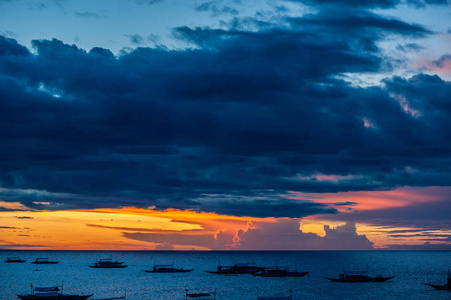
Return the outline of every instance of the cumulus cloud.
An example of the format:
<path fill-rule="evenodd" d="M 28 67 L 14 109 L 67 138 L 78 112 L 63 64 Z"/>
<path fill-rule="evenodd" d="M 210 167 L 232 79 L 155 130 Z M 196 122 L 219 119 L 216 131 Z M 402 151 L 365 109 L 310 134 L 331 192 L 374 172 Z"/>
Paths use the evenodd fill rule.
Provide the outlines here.
<path fill-rule="evenodd" d="M 304 233 L 299 229 L 300 221 L 295 219 L 282 219 L 274 223 L 251 224 L 246 230 L 240 230 L 235 237 L 234 241 L 236 245 L 235 249 L 246 250 L 253 250 L 257 249 L 264 250 L 368 250 L 373 249 L 373 243 L 364 235 L 357 234 L 355 224 L 350 222 L 336 228 L 332 228 L 327 225 L 323 226 L 326 233 L 324 238 L 312 233 Z"/>
<path fill-rule="evenodd" d="M 175 249 L 173 245 L 169 243 L 161 243 L 163 244 L 159 244 L 155 245 L 155 249 L 154 250 L 162 251 L 173 250 Z"/>

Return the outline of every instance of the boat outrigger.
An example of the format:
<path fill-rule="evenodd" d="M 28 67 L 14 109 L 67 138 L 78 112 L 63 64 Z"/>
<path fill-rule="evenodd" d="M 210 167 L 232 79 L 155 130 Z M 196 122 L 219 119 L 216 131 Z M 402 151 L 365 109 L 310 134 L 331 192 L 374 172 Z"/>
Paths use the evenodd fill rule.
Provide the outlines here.
<path fill-rule="evenodd" d="M 4 262 L 9 263 L 21 263 L 26 261 L 27 260 L 23 260 L 18 257 L 8 257 L 6 261 Z"/>
<path fill-rule="evenodd" d="M 23 300 L 32 300 L 36 299 L 43 300 L 85 300 L 91 297 L 93 295 L 83 295 L 63 294 L 57 286 L 47 287 L 34 287 L 31 284 L 31 294 L 25 295 L 17 295 L 17 297 Z"/>
<path fill-rule="evenodd" d="M 94 263 L 90 265 L 89 266 L 89 267 L 94 268 L 124 268 L 128 266 L 123 264 L 125 262 L 113 261 L 112 258 L 107 258 L 105 259 L 100 259 Z"/>
<path fill-rule="evenodd" d="M 226 274 L 224 275 L 231 274 L 253 274 L 261 271 L 266 268 L 256 266 L 255 263 L 237 263 L 232 266 L 218 266 L 216 271 L 207 271 L 205 272 L 216 274 Z"/>
<path fill-rule="evenodd" d="M 330 278 L 326 277 L 324 278 L 334 282 L 384 282 L 390 279 L 394 278 L 394 276 L 386 277 L 384 277 L 380 274 L 374 277 L 368 276 L 368 271 L 355 272 L 355 271 L 348 272 L 345 271 L 341 274 L 340 274 L 338 278 Z"/>
<path fill-rule="evenodd" d="M 448 268 L 447 283 L 443 285 L 427 284 L 425 284 L 431 287 L 432 287 L 437 290 L 451 290 L 451 275 Z"/>
<path fill-rule="evenodd" d="M 33 264 L 57 264 L 60 262 L 58 261 L 51 261 L 47 258 L 36 258 L 35 261 L 30 262 Z"/>
<path fill-rule="evenodd" d="M 153 269 L 151 270 L 145 270 L 145 272 L 150 273 L 181 273 L 190 272 L 194 269 L 192 269 L 174 268 L 174 265 L 172 264 L 162 264 L 158 265 L 154 265 Z"/>
<path fill-rule="evenodd" d="M 253 274 L 254 276 L 269 277 L 302 277 L 308 274 L 310 272 L 306 271 L 307 272 L 290 271 L 290 267 L 274 266 L 276 267 L 271 267 L 265 268 L 259 272 Z"/>

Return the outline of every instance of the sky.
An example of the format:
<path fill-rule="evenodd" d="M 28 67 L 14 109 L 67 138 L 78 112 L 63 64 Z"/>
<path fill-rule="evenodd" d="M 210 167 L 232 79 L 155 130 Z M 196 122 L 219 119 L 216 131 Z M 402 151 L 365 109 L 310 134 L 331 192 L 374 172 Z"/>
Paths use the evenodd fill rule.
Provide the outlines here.
<path fill-rule="evenodd" d="M 0 0 L 0 249 L 114 250 L 451 250 L 451 66 L 451 2 L 447 0 L 215 0 L 211 1 L 195 0 Z"/>

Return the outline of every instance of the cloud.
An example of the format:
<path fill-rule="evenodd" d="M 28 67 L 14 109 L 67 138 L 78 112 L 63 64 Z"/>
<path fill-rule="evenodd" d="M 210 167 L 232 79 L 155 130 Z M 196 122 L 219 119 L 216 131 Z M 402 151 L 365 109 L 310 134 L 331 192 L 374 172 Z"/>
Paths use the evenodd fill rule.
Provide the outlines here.
<path fill-rule="evenodd" d="M 326 233 L 324 238 L 312 233 L 305 233 L 299 230 L 299 220 L 293 219 L 281 219 L 274 223 L 251 224 L 246 230 L 240 230 L 234 239 L 236 245 L 235 249 L 246 250 L 253 250 L 257 249 L 262 250 L 368 250 L 373 249 L 373 243 L 369 241 L 365 235 L 358 235 L 354 223 L 349 222 L 344 225 L 332 228 L 327 225 L 323 226 Z"/>
<path fill-rule="evenodd" d="M 155 249 L 153 250 L 162 251 L 173 250 L 175 249 L 174 246 L 169 243 L 161 243 L 163 244 L 159 244 L 155 245 Z"/>
<path fill-rule="evenodd" d="M 451 250 L 451 244 L 432 244 L 428 242 L 423 243 L 425 244 L 412 245 L 404 244 L 393 244 L 388 246 L 388 250 L 415 251 L 421 250 L 422 251 L 447 251 Z"/>
<path fill-rule="evenodd" d="M 240 12 L 235 8 L 226 5 L 222 5 L 221 1 L 210 1 L 208 2 L 203 2 L 205 3 L 195 5 L 195 10 L 199 12 L 210 12 L 212 16 L 216 16 L 226 14 L 236 15 Z"/>
<path fill-rule="evenodd" d="M 163 0 L 131 0 L 138 4 L 143 5 L 151 5 L 155 4 L 162 3 L 165 1 Z"/>
<path fill-rule="evenodd" d="M 355 0 L 336 0 L 338 1 L 330 0 L 290 0 L 293 2 L 301 2 L 320 7 L 323 6 L 330 6 L 339 8 L 344 6 L 344 9 L 353 8 L 380 8 L 384 9 L 393 8 L 400 4 L 406 4 L 415 7 L 420 8 L 424 7 L 428 5 L 441 5 L 445 6 L 449 5 L 449 0 L 361 0 L 363 1 Z"/>
<path fill-rule="evenodd" d="M 75 14 L 76 16 L 85 18 L 100 19 L 105 18 L 104 14 L 100 13 L 85 11 L 76 11 Z"/>
<path fill-rule="evenodd" d="M 333 214 L 338 211 L 329 204 L 318 204 L 311 200 L 292 200 L 287 191 L 327 192 L 392 189 L 399 186 L 449 185 L 450 113 L 447 96 L 451 93 L 451 84 L 434 75 L 418 74 L 410 78 L 396 77 L 386 78 L 380 86 L 354 87 L 339 77 L 344 73 L 376 73 L 393 68 L 377 44 L 395 36 L 419 40 L 433 33 L 420 25 L 407 23 L 370 12 L 352 11 L 345 15 L 335 15 L 325 10 L 299 18 L 285 18 L 258 30 L 198 28 L 181 27 L 174 29 L 174 35 L 192 47 L 180 49 L 139 47 L 115 57 L 108 49 L 94 48 L 89 51 L 55 40 L 33 40 L 34 54 L 12 39 L 0 37 L 0 129 L 2 141 L 9 146 L 0 148 L 1 200 L 18 201 L 30 209 L 64 209 L 133 206 L 161 210 L 172 208 L 247 216 L 300 217 L 317 214 Z M 416 118 L 411 111 L 421 112 Z"/>
<path fill-rule="evenodd" d="M 166 244 L 171 245 L 187 246 L 208 248 L 215 244 L 215 240 L 213 235 L 207 234 L 195 234 L 177 233 L 169 234 L 149 233 L 145 233 L 135 232 L 131 233 L 123 232 L 122 235 L 126 238 L 141 241 L 147 242 L 154 243 L 158 245 L 162 245 Z"/>

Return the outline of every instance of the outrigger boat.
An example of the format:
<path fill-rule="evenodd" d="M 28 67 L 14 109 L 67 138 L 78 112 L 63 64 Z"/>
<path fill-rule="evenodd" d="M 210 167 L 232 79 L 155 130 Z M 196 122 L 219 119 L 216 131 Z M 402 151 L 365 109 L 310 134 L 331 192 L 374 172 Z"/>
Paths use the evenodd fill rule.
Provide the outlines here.
<path fill-rule="evenodd" d="M 108 258 L 106 259 L 100 259 L 94 263 L 90 265 L 89 266 L 89 267 L 94 268 L 124 268 L 128 266 L 123 264 L 125 262 L 113 261 L 112 258 Z"/>
<path fill-rule="evenodd" d="M 186 295 L 185 299 L 189 299 L 206 300 L 215 300 L 216 298 L 216 288 L 214 292 L 194 292 L 189 293 L 188 290 L 184 290 L 186 291 Z"/>
<path fill-rule="evenodd" d="M 251 274 L 255 276 L 268 277 L 302 277 L 308 274 L 309 272 L 290 271 L 290 268 L 288 267 L 274 266 L 276 267 L 272 267 L 266 268 L 257 273 Z"/>
<path fill-rule="evenodd" d="M 432 287 L 437 290 L 451 290 L 451 275 L 448 268 L 448 270 L 447 283 L 443 285 L 427 284 L 425 284 L 431 287 Z"/>
<path fill-rule="evenodd" d="M 145 270 L 145 272 L 150 273 L 180 273 L 191 272 L 193 269 L 174 268 L 174 265 L 172 264 L 165 264 L 167 265 L 162 264 L 160 265 L 154 265 L 153 269 L 151 270 Z"/>
<path fill-rule="evenodd" d="M 58 286 L 50 287 L 34 287 L 31 284 L 31 294 L 25 295 L 17 295 L 17 297 L 23 300 L 32 300 L 36 299 L 43 300 L 85 300 L 91 297 L 93 295 L 80 295 L 64 294 L 59 290 Z"/>
<path fill-rule="evenodd" d="M 33 264 L 57 264 L 60 262 L 58 261 L 51 261 L 47 258 L 36 258 L 35 261 L 30 262 Z"/>
<path fill-rule="evenodd" d="M 27 260 L 23 260 L 18 257 L 8 257 L 6 261 L 4 262 L 9 263 L 21 263 L 26 261 Z"/>
<path fill-rule="evenodd" d="M 394 276 L 386 277 L 381 276 L 383 275 L 378 275 L 374 277 L 369 276 L 367 275 L 368 271 L 354 272 L 346 272 L 344 271 L 343 273 L 339 275 L 339 278 L 330 278 L 326 277 L 324 278 L 334 282 L 384 282 L 390 279 L 394 278 Z"/>
<path fill-rule="evenodd" d="M 251 274 L 257 273 L 265 269 L 264 267 L 258 267 L 253 263 L 237 263 L 232 266 L 218 266 L 216 271 L 207 271 L 205 272 L 216 274 Z"/>

